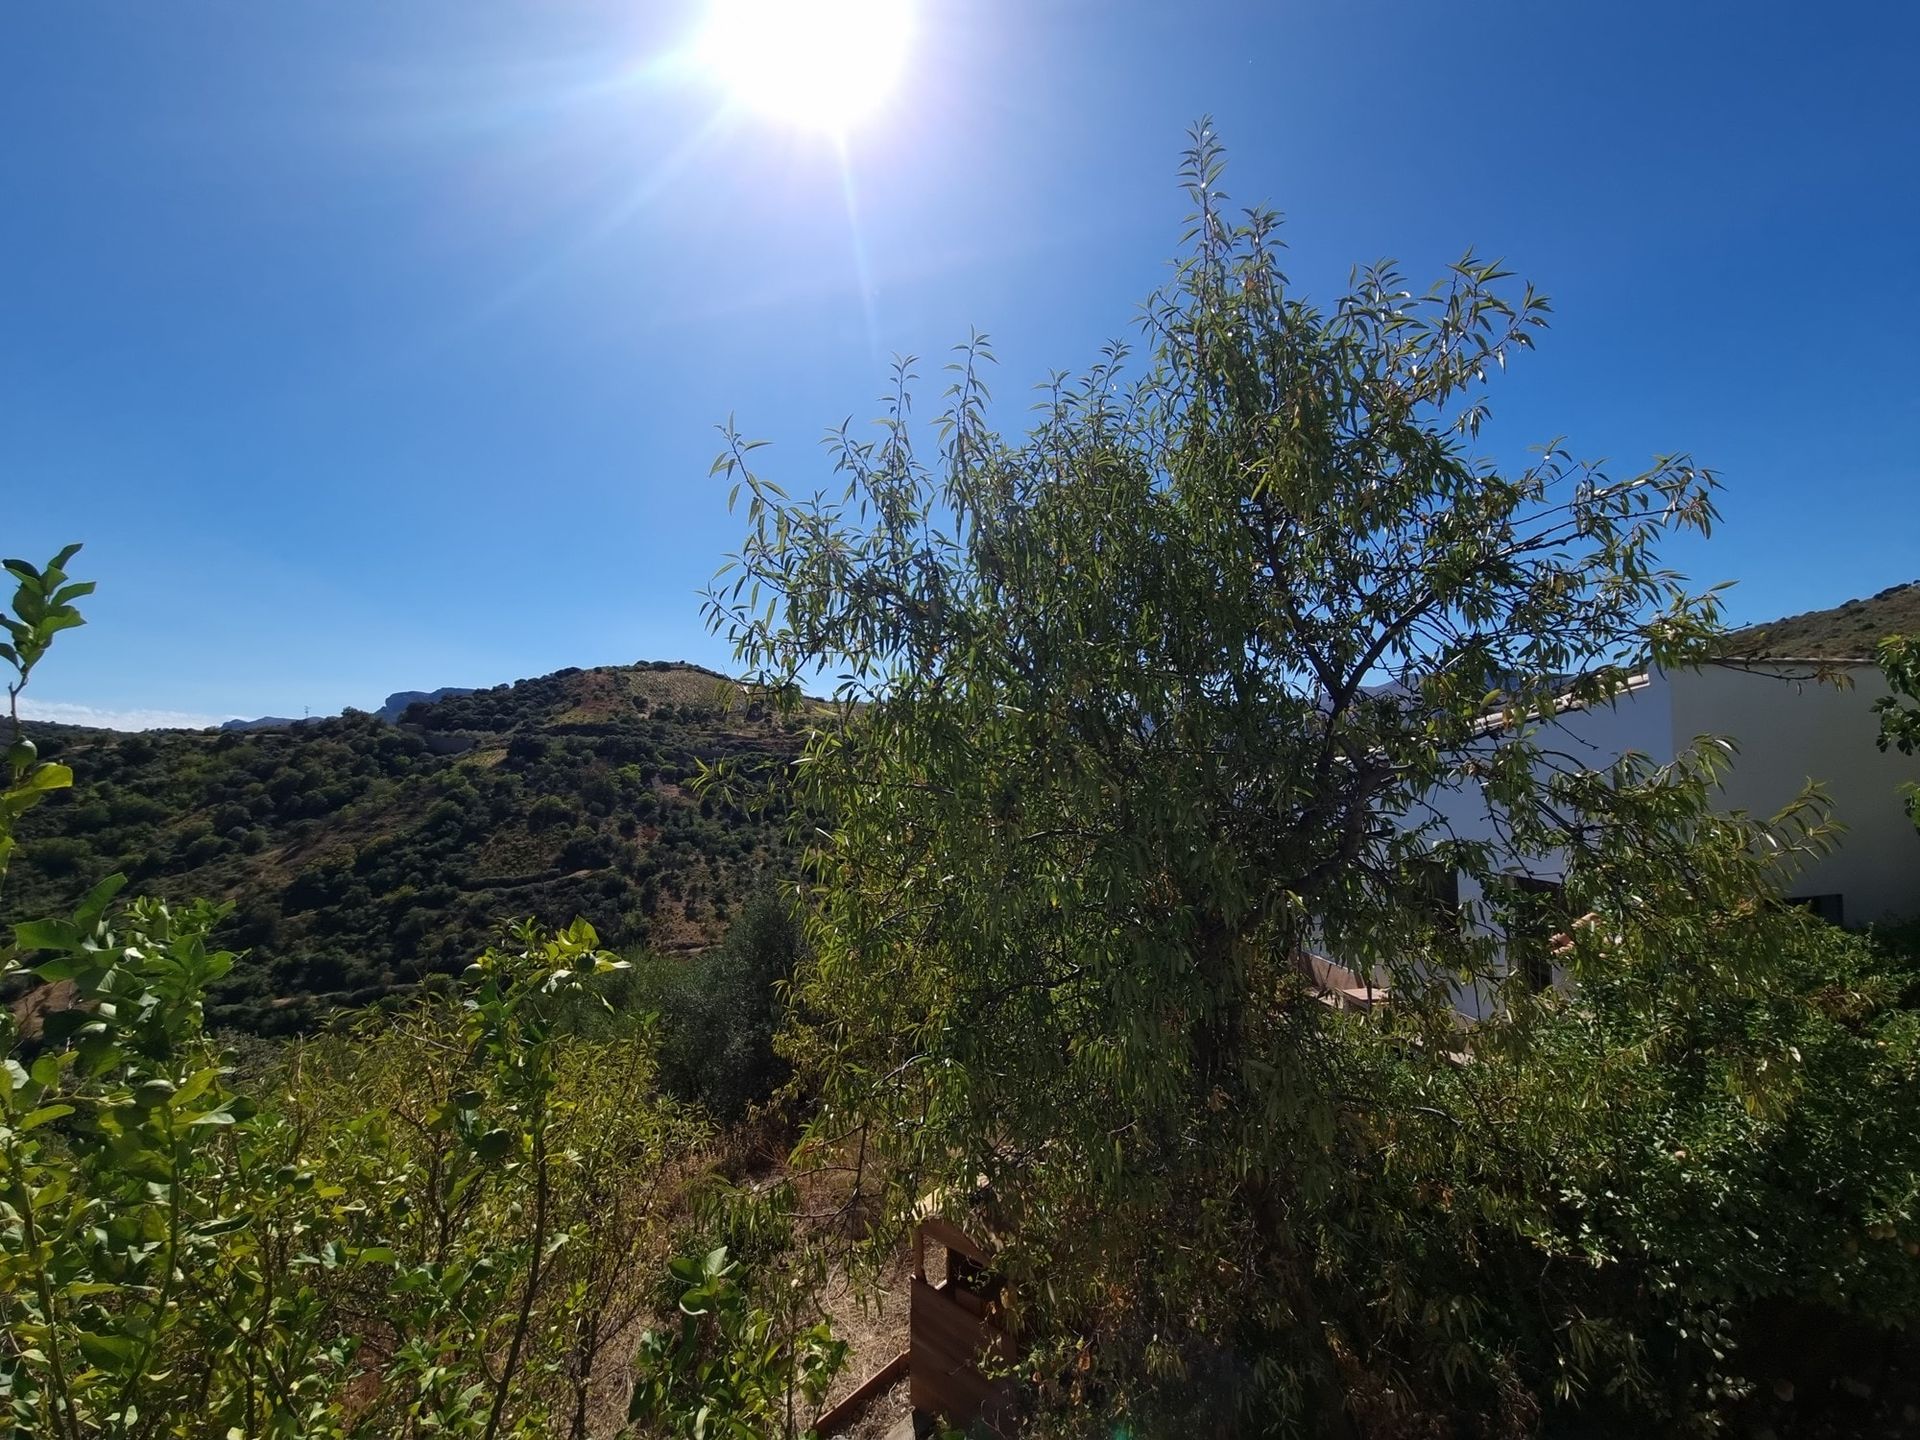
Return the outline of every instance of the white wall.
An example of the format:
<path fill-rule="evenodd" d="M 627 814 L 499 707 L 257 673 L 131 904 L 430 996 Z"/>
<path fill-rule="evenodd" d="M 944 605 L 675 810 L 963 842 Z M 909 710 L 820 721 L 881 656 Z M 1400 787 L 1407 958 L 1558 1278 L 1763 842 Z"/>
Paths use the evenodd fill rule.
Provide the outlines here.
<path fill-rule="evenodd" d="M 1852 666 L 1847 689 L 1807 678 L 1807 667 L 1770 666 L 1764 672 L 1719 666 L 1649 676 L 1646 685 L 1603 706 L 1565 712 L 1540 731 L 1540 743 L 1574 761 L 1602 769 L 1630 749 L 1665 764 L 1701 736 L 1723 737 L 1735 745 L 1736 755 L 1725 776 L 1719 808 L 1769 819 L 1788 805 L 1810 779 L 1821 783 L 1831 801 L 1830 815 L 1845 827 L 1832 853 L 1781 876 L 1782 892 L 1791 896 L 1840 893 L 1848 926 L 1920 912 L 1920 834 L 1908 812 L 1901 786 L 1920 782 L 1920 757 L 1880 752 L 1874 702 L 1889 692 L 1883 676 L 1873 665 Z M 1496 833 L 1483 795 L 1472 787 L 1436 793 L 1431 802 L 1464 838 L 1490 838 Z M 1531 857 L 1513 868 L 1550 879 L 1562 872 L 1559 857 Z"/>
<path fill-rule="evenodd" d="M 1696 671 L 1651 674 L 1644 684 L 1607 705 L 1564 712 L 1540 731 L 1540 743 L 1569 761 L 1600 769 L 1632 750 L 1664 765 L 1701 736 L 1726 738 L 1737 752 L 1724 780 L 1720 808 L 1768 819 L 1784 808 L 1810 778 L 1822 782 L 1831 802 L 1831 815 L 1846 827 L 1832 853 L 1781 876 L 1781 893 L 1794 897 L 1839 893 L 1847 926 L 1920 913 L 1920 835 L 1908 813 L 1900 787 L 1920 780 L 1920 758 L 1879 752 L 1873 704 L 1888 688 L 1876 667 L 1853 666 L 1850 689 L 1793 678 L 1807 669 L 1773 665 L 1763 674 L 1715 666 Z M 1471 784 L 1432 794 L 1430 804 L 1462 839 L 1494 839 L 1498 833 L 1483 792 Z M 1561 856 L 1516 858 L 1513 870 L 1555 879 L 1564 871 Z M 1469 1016 L 1488 1014 L 1496 1002 L 1489 986 L 1459 994 L 1458 1005 Z M 1462 903 L 1480 899 L 1480 887 L 1463 875 L 1459 887 Z"/>
<path fill-rule="evenodd" d="M 1557 766 L 1605 769 L 1631 750 L 1663 765 L 1673 757 L 1672 694 L 1665 676 L 1655 673 L 1606 705 L 1566 710 L 1538 729 L 1537 741 Z M 1483 791 L 1472 782 L 1430 794 L 1428 803 L 1454 835 L 1466 840 L 1496 840 L 1500 834 Z M 1490 984 L 1483 982 L 1456 994 L 1457 1008 L 1476 1019 L 1492 1012 L 1497 1003 Z M 1511 871 L 1554 880 L 1564 874 L 1564 858 L 1558 854 L 1515 858 Z M 1459 878 L 1459 897 L 1464 907 L 1482 898 L 1481 886 L 1469 876 Z M 1498 738 L 1489 737 L 1489 750 Z"/>
<path fill-rule="evenodd" d="M 1665 677 L 1672 693 L 1672 744 L 1677 750 L 1703 734 L 1731 739 L 1738 753 L 1723 786 L 1723 807 L 1767 819 L 1785 807 L 1809 779 L 1821 782 L 1831 798 L 1831 815 L 1846 827 L 1833 853 L 1782 877 L 1782 890 L 1792 896 L 1838 893 L 1843 897 L 1844 923 L 1851 926 L 1920 912 L 1920 838 L 1901 796 L 1901 784 L 1920 780 L 1920 758 L 1879 752 L 1873 702 L 1889 692 L 1884 678 L 1873 665 L 1851 666 L 1852 687 L 1844 689 L 1804 678 L 1809 668 L 1774 665 L 1759 674 L 1717 665 Z"/>
<path fill-rule="evenodd" d="M 1607 705 L 1566 710 L 1536 730 L 1537 742 L 1561 768 L 1576 765 L 1591 769 L 1605 769 L 1629 751 L 1636 751 L 1663 765 L 1675 755 L 1671 691 L 1666 676 L 1655 673 Z M 1464 839 L 1493 839 L 1498 834 L 1486 798 L 1477 785 L 1471 783 L 1431 794 L 1428 804 Z M 1558 877 L 1564 862 L 1552 856 L 1531 858 L 1513 868 L 1542 877 Z M 1489 737 L 1489 750 L 1499 737 Z"/>

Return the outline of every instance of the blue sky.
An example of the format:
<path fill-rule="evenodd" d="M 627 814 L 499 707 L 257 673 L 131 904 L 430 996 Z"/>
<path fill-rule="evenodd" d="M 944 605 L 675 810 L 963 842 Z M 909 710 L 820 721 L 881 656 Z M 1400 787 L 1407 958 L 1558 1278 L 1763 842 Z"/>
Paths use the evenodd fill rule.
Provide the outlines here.
<path fill-rule="evenodd" d="M 36 681 L 37 698 L 68 716 L 315 714 L 408 688 L 490 684 L 575 664 L 729 657 L 701 625 L 695 594 L 739 534 L 708 468 L 724 418 L 773 443 L 768 469 L 803 488 L 825 473 L 816 438 L 829 423 L 874 415 L 891 353 L 941 354 L 977 326 L 997 342 L 999 418 L 1022 424 L 1028 384 L 1124 335 L 1175 246 L 1183 207 L 1172 177 L 1187 124 L 1211 112 L 1232 150 L 1230 192 L 1286 211 L 1294 282 L 1327 295 L 1354 263 L 1392 255 L 1419 278 L 1469 247 L 1506 259 L 1555 298 L 1556 325 L 1496 395 L 1489 451 L 1506 456 L 1556 436 L 1623 469 L 1683 449 L 1725 474 L 1724 526 L 1674 556 L 1700 582 L 1736 578 L 1735 618 L 1768 618 L 1916 578 L 1920 364 L 1910 335 L 1920 201 L 1920 13 L 1908 5 L 1269 3 L 920 0 L 902 82 L 845 146 L 744 110 L 685 51 L 704 21 L 701 2 L 62 0 L 0 14 L 0 476 L 6 553 L 40 558 L 76 538 L 101 593 Z"/>

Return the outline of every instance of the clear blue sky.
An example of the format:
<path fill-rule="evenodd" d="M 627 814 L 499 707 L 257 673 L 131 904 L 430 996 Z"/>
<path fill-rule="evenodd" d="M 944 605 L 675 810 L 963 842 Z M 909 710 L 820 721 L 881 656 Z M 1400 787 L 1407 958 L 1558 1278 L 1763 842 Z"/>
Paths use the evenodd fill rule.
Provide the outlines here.
<path fill-rule="evenodd" d="M 804 486 L 824 472 L 815 440 L 828 423 L 871 415 L 893 351 L 934 357 L 977 325 L 998 342 L 1002 420 L 1021 424 L 1029 383 L 1124 334 L 1178 239 L 1175 160 L 1188 122 L 1211 111 L 1234 154 L 1229 190 L 1286 211 L 1295 282 L 1325 294 L 1354 262 L 1393 255 L 1419 277 L 1471 245 L 1507 260 L 1555 297 L 1556 326 L 1494 399 L 1497 454 L 1556 436 L 1624 468 L 1681 448 L 1725 473 L 1724 528 L 1677 557 L 1699 580 L 1736 579 L 1735 616 L 1755 619 L 1829 603 L 1920 575 L 1920 361 L 1908 324 L 1920 305 L 1920 11 L 1903 4 L 1184 3 L 920 0 L 903 83 L 838 153 L 832 141 L 733 108 L 707 71 L 675 61 L 702 22 L 700 1 L 316 0 L 58 0 L 0 13 L 0 550 L 39 558 L 75 538 L 101 594 L 35 685 L 40 700 L 104 712 L 319 713 L 404 688 L 489 684 L 561 667 L 649 658 L 728 659 L 700 625 L 695 594 L 738 535 L 707 467 L 724 417 L 773 442 L 772 472 Z"/>

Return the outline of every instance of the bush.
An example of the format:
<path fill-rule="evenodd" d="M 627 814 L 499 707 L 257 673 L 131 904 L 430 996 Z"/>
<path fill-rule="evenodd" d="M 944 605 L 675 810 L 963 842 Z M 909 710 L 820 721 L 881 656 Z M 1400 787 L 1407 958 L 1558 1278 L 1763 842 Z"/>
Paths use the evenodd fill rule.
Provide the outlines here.
<path fill-rule="evenodd" d="M 91 846 L 82 840 L 53 837 L 39 842 L 32 853 L 33 863 L 44 873 L 51 876 L 66 876 L 80 873 L 93 857 Z"/>
<path fill-rule="evenodd" d="M 606 838 L 589 828 L 580 825 L 569 836 L 558 855 L 558 865 L 564 870 L 598 869 L 609 863 L 612 855 L 612 845 Z"/>
<path fill-rule="evenodd" d="M 1373 1333 L 1382 1354 L 1429 1355 L 1430 1373 L 1397 1376 L 1401 1393 L 1448 1390 L 1465 1402 L 1475 1376 L 1492 1408 L 1503 1376 L 1549 1405 L 1578 1399 L 1589 1412 L 1685 1425 L 1716 1413 L 1756 1381 L 1796 1373 L 1827 1335 L 1898 1336 L 1920 1305 L 1920 1039 L 1920 1016 L 1899 1002 L 1910 975 L 1861 938 L 1796 915 L 1761 911 L 1718 918 L 1709 941 L 1721 965 L 1763 948 L 1787 961 L 1762 988 L 1715 983 L 1677 1011 L 1668 966 L 1702 967 L 1706 955 L 1635 959 L 1618 947 L 1584 974 L 1580 992 L 1515 1025 L 1492 1028 L 1476 1045 L 1471 1066 L 1435 1066 L 1390 1043 L 1387 1031 L 1357 1029 L 1340 1063 L 1345 1081 L 1372 1104 L 1354 1115 L 1353 1153 L 1365 1179 L 1338 1268 L 1350 1286 L 1351 1334 Z M 1838 1372 L 1798 1378 L 1824 1393 Z"/>
<path fill-rule="evenodd" d="M 752 1105 L 766 1101 L 789 1075 L 788 1065 L 775 1051 L 774 1038 L 785 1015 L 784 989 L 803 953 L 804 939 L 797 919 L 785 898 L 765 890 L 746 902 L 722 945 L 684 962 L 654 961 L 637 1003 L 657 1008 L 661 1017 L 660 1081 L 669 1093 L 698 1102 L 720 1120 L 738 1120 Z"/>
<path fill-rule="evenodd" d="M 241 1089 L 200 1024 L 202 995 L 234 960 L 207 943 L 220 909 L 136 902 L 118 922 L 104 918 L 114 887 L 103 887 L 76 918 L 32 927 L 39 978 L 71 981 L 83 997 L 114 996 L 120 1006 L 56 1012 L 31 1044 L 4 1019 L 8 1077 L 0 1088 L 0 1178 L 12 1200 L 0 1227 L 0 1327 L 35 1339 L 0 1362 L 11 1413 L 25 1433 L 79 1436 L 125 1434 L 119 1415 L 194 1416 L 194 1433 L 263 1435 L 562 1434 L 582 1415 L 600 1354 L 640 1313 L 628 1275 L 663 1243 L 673 1186 L 661 1182 L 702 1137 L 685 1115 L 653 1099 L 650 1039 L 636 1026 L 588 1040 L 555 1025 L 574 991 L 617 968 L 583 925 L 556 936 L 522 925 L 512 946 L 481 955 L 464 992 L 442 992 L 261 1064 Z"/>
<path fill-rule="evenodd" d="M 537 831 L 573 820 L 576 813 L 575 807 L 565 799 L 555 795 L 544 795 L 537 800 L 530 809 L 527 816 L 529 827 Z"/>

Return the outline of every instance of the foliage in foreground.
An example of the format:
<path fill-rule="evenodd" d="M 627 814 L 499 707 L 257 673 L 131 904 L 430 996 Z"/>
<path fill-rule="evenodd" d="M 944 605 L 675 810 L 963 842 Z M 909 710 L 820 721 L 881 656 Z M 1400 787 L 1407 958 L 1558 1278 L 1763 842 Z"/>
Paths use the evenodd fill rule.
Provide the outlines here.
<path fill-rule="evenodd" d="M 1920 750 L 1920 640 L 1897 634 L 1882 641 L 1878 653 L 1880 665 L 1892 692 L 1875 703 L 1881 724 L 1880 749 L 1892 748 L 1910 756 Z M 1908 792 L 1909 806 L 1916 824 L 1920 827 L 1920 787 L 1910 787 Z"/>
<path fill-rule="evenodd" d="M 1476 456 L 1489 379 L 1533 342 L 1547 303 L 1471 256 L 1421 294 L 1378 266 L 1323 311 L 1289 290 L 1273 214 L 1228 215 L 1218 144 L 1203 128 L 1188 158 L 1189 249 L 1145 318 L 1152 357 L 1135 379 L 1119 346 L 1081 380 L 1047 386 L 1031 433 L 1008 439 L 988 427 L 984 340 L 960 348 L 931 457 L 913 423 L 910 363 L 874 439 L 836 438 L 841 491 L 794 499 L 736 434 L 716 465 L 746 500 L 747 540 L 709 597 L 709 617 L 774 695 L 810 674 L 840 674 L 838 723 L 810 737 L 795 800 L 815 905 L 790 1052 L 819 1101 L 814 1157 L 862 1168 L 889 1243 L 927 1194 L 995 1229 L 1049 1433 L 1349 1431 L 1398 1405 L 1420 1419 L 1526 1430 L 1550 1407 L 1587 1408 L 1635 1425 L 1713 1423 L 1739 1395 L 1763 1303 L 1899 1326 L 1916 1316 L 1912 1000 L 1850 941 L 1832 941 L 1772 904 L 1772 861 L 1824 838 L 1810 798 L 1770 823 L 1713 814 L 1714 746 L 1659 770 L 1631 758 L 1601 775 L 1560 742 L 1560 707 L 1609 704 L 1645 664 L 1687 665 L 1716 642 L 1718 607 L 1659 564 L 1665 539 L 1710 528 L 1714 479 L 1681 456 L 1622 478 L 1554 446 L 1517 471 Z M 1367 1025 L 1318 1003 L 1299 958 L 1320 948 L 1392 987 L 1387 1017 Z M 1498 999 L 1506 1016 L 1463 1038 L 1451 1003 L 1468 986 Z M 1559 904 L 1507 881 L 1515 868 L 1565 876 Z M 1578 981 L 1576 997 L 1533 992 L 1548 964 Z M 1460 911 L 1436 901 L 1435 873 L 1464 878 Z"/>
<path fill-rule="evenodd" d="M 848 1347 L 833 1338 L 827 1322 L 783 1326 L 777 1313 L 751 1304 L 739 1267 L 723 1245 L 698 1256 L 684 1256 L 671 1261 L 668 1269 L 677 1289 L 678 1319 L 673 1328 L 651 1331 L 643 1338 L 638 1364 L 641 1376 L 631 1395 L 627 1418 L 689 1440 L 703 1440 L 710 1435 L 745 1440 L 796 1433 L 823 1402 L 827 1388 L 844 1364 Z"/>
<path fill-rule="evenodd" d="M 1721 826 L 1698 837 L 1702 863 L 1682 873 L 1625 852 L 1608 857 L 1608 886 L 1565 939 L 1578 993 L 1552 997 L 1474 1036 L 1471 1064 L 1435 1063 L 1408 1049 L 1404 1026 L 1353 1027 L 1342 1069 L 1356 1098 L 1338 1127 L 1349 1167 L 1368 1189 L 1327 1219 L 1326 1242 L 1350 1280 L 1339 1321 L 1373 1371 L 1460 1410 L 1540 1411 L 1566 1405 L 1680 1428 L 1729 1413 L 1756 1382 L 1788 1381 L 1815 1397 L 1834 1379 L 1835 1337 L 1845 1336 L 1861 1372 L 1876 1370 L 1876 1347 L 1900 1348 L 1920 1310 L 1920 1022 L 1920 964 L 1753 895 L 1740 826 Z"/>
<path fill-rule="evenodd" d="M 651 1092 L 651 1044 L 644 1031 L 593 1043 L 561 1037 L 554 1018 L 573 990 L 612 963 L 583 926 L 555 936 L 529 929 L 481 957 L 464 999 L 431 998 L 400 1017 L 296 1048 L 264 1087 L 239 1087 L 197 1024 L 203 989 L 233 957 L 210 947 L 213 907 L 177 911 L 143 900 L 112 921 L 85 912 L 62 934 L 29 934 L 37 974 L 73 986 L 70 1008 L 39 1014 L 37 1033 L 9 1047 L 1 1158 L 7 1195 L 6 1330 L 14 1344 L 0 1388 L 30 1434 L 172 1434 L 191 1416 L 246 1435 L 582 1433 L 601 1350 L 638 1314 L 631 1272 L 658 1257 L 669 1202 L 700 1131 Z"/>

